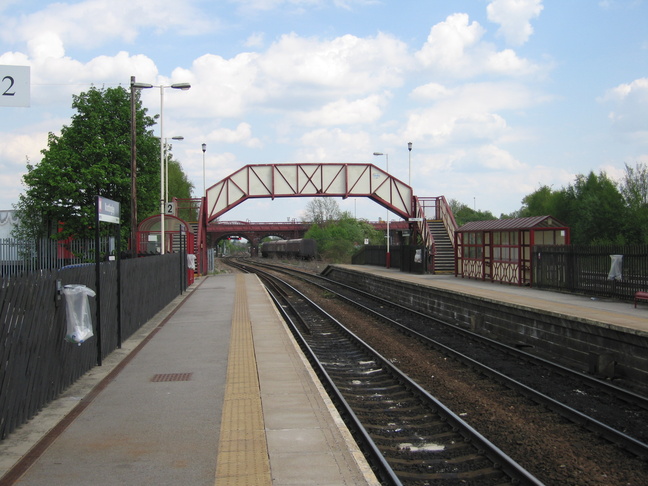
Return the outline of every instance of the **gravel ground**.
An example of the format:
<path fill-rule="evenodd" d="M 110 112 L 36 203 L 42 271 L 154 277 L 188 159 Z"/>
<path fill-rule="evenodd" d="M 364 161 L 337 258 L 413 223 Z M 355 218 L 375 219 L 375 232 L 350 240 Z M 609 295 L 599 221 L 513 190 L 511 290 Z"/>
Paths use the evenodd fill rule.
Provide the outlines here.
<path fill-rule="evenodd" d="M 307 294 L 345 323 L 357 334 L 418 382 L 433 395 L 459 414 L 470 424 L 547 485 L 574 486 L 636 486 L 648 484 L 648 463 L 622 451 L 605 441 L 509 390 L 491 382 L 461 365 L 416 343 L 406 342 L 401 334 L 322 294 L 320 290 L 309 290 Z M 304 270 L 320 271 L 327 265 L 320 262 L 300 262 L 295 265 Z M 303 290 L 307 286 L 300 284 Z"/>

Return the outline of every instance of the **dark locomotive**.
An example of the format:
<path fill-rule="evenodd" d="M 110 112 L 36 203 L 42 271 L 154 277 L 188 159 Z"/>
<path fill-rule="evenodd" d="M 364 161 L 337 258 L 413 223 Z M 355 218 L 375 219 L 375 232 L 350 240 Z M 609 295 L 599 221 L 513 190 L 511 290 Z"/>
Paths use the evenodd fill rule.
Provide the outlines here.
<path fill-rule="evenodd" d="M 317 242 L 313 239 L 293 239 L 289 240 L 277 240 L 265 242 L 261 244 L 261 255 L 265 258 L 291 258 L 307 260 L 314 259 L 317 253 Z"/>

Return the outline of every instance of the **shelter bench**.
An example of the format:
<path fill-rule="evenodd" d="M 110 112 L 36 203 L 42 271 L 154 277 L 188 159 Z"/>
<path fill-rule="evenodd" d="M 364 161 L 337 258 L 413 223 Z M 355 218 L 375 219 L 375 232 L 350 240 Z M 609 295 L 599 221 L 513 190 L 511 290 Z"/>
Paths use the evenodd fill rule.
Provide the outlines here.
<path fill-rule="evenodd" d="M 636 308 L 638 299 L 639 300 L 648 301 L 648 292 L 639 291 L 635 293 L 634 298 L 634 307 Z"/>

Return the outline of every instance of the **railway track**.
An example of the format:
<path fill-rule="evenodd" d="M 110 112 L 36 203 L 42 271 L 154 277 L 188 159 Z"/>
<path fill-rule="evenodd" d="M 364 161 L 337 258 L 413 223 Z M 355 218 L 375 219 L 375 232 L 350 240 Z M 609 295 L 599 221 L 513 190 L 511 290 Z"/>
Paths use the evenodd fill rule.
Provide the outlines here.
<path fill-rule="evenodd" d="M 411 310 L 403 306 L 320 276 L 295 270 L 282 268 L 282 272 L 296 275 L 372 315 L 409 336 L 464 363 L 468 366 L 545 406 L 644 459 L 648 459 L 648 398 L 587 375 L 460 328 L 450 323 Z"/>
<path fill-rule="evenodd" d="M 314 274 L 273 266 L 275 270 L 295 276 L 321 288 L 320 294 L 326 293 L 328 300 L 335 302 L 347 301 L 380 319 L 383 324 L 388 322 L 390 329 L 396 329 L 421 348 L 419 356 L 431 356 L 432 352 L 452 357 L 452 362 L 463 363 L 474 372 L 472 377 L 467 377 L 471 387 L 478 381 L 480 387 L 486 386 L 483 376 L 499 384 L 512 392 L 499 391 L 501 397 L 512 393 L 526 397 L 543 406 L 530 409 L 530 415 L 547 408 L 572 422 L 569 434 L 575 429 L 582 428 L 591 431 L 589 440 L 586 431 L 576 434 L 585 445 L 564 445 L 576 451 L 565 451 L 566 455 L 582 454 L 582 460 L 579 456 L 562 458 L 559 452 L 554 454 L 560 468 L 568 468 L 571 461 L 578 468 L 601 469 L 594 475 L 610 476 L 599 484 L 646 484 L 648 476 L 646 436 L 648 437 L 648 401 L 644 397 L 576 371 L 565 368 L 513 347 L 505 346 L 449 323 L 410 310 L 372 295 L 365 294 Z M 539 475 L 548 484 L 580 484 L 579 473 L 561 472 L 549 476 L 576 478 L 572 483 L 558 479 L 553 482 Z M 611 467 L 631 471 L 627 477 L 640 478 L 639 482 L 612 480 Z M 434 384 L 419 376 L 420 383 L 429 390 L 435 389 Z M 556 422 L 548 415 L 540 413 L 540 421 Z M 523 447 L 516 446 L 510 452 L 514 458 Z M 526 454 L 517 457 L 522 464 L 526 464 Z M 416 377 L 418 364 L 409 370 Z M 483 421 L 476 420 L 472 419 L 482 428 Z M 546 439 L 559 443 L 561 438 Z M 553 433 L 563 434 L 559 427 Z M 538 464 L 540 471 L 547 466 Z M 543 450 L 540 445 L 535 451 Z M 616 447 L 616 453 L 609 447 Z M 511 405 L 521 409 L 521 405 Z"/>
<path fill-rule="evenodd" d="M 491 485 L 517 484 L 540 485 L 539 481 L 449 409 L 400 371 L 395 366 L 352 333 L 346 327 L 292 286 L 278 277 L 257 269 L 255 271 L 264 282 L 328 390 L 381 480 L 385 484 L 423 485 L 427 484 L 450 485 L 468 484 Z"/>

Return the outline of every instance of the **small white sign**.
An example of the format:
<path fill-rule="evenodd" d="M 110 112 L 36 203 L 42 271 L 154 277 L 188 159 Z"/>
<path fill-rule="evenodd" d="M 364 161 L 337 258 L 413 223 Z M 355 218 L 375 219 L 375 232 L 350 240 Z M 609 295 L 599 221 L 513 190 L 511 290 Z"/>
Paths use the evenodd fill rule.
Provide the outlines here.
<path fill-rule="evenodd" d="M 411 222 L 422 222 L 423 220 L 423 218 L 409 218 L 408 221 Z"/>
<path fill-rule="evenodd" d="M 0 106 L 5 107 L 30 107 L 30 66 L 18 66 L 0 65 Z"/>
<path fill-rule="evenodd" d="M 176 202 L 172 201 L 170 201 L 165 203 L 165 214 L 175 216 L 176 214 Z"/>

